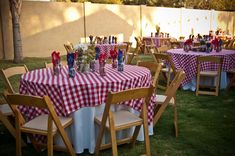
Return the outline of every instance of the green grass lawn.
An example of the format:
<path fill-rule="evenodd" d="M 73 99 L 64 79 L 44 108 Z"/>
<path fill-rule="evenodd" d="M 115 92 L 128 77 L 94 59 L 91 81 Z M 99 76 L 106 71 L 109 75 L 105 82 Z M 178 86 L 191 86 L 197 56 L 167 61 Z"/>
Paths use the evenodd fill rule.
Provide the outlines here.
<path fill-rule="evenodd" d="M 175 138 L 174 134 L 173 117 L 173 109 L 169 106 L 166 110 L 158 123 L 154 128 L 154 135 L 150 137 L 151 147 L 151 154 L 161 156 L 230 156 L 235 155 L 235 147 L 234 149 L 235 141 L 235 89 L 233 88 L 228 91 L 221 90 L 219 97 L 209 96 L 200 96 L 196 97 L 194 92 L 178 90 L 177 93 L 177 102 L 179 129 L 179 137 Z M 10 156 L 15 155 L 15 140 L 0 122 L 0 156 Z M 144 150 L 144 144 L 138 141 L 135 147 L 130 149 L 128 145 L 123 145 L 118 147 L 119 155 L 134 156 L 143 154 Z M 51 58 L 25 58 L 24 62 L 30 70 L 43 67 L 45 61 L 49 62 Z M 28 147 L 23 148 L 22 153 L 23 156 L 29 156 L 33 155 L 46 156 L 48 152 L 37 153 L 31 145 L 26 146 Z M 16 65 L 9 61 L 0 61 L 0 69 Z M 111 156 L 111 150 L 101 151 L 100 155 Z M 17 77 L 12 79 L 15 88 L 17 89 L 18 83 Z M 54 154 L 59 156 L 68 155 L 68 153 L 60 152 L 54 152 Z M 0 80 L 0 91 L 3 91 L 3 82 Z M 87 151 L 80 156 L 90 155 Z"/>

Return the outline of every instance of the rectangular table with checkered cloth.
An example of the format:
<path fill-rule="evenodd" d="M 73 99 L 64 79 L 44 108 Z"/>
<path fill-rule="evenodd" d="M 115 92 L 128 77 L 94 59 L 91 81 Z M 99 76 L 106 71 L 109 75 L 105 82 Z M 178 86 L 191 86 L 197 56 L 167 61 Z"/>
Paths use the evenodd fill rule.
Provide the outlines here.
<path fill-rule="evenodd" d="M 146 43 L 146 47 L 147 46 L 152 44 L 152 40 L 154 44 L 156 47 L 159 47 L 163 45 L 167 45 L 170 40 L 170 38 L 164 37 L 143 37 L 143 41 L 141 41 Z"/>

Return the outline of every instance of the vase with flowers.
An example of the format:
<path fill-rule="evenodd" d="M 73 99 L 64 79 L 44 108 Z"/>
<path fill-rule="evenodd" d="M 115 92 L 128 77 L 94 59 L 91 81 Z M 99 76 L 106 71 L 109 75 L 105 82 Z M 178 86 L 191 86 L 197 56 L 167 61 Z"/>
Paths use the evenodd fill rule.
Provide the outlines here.
<path fill-rule="evenodd" d="M 94 50 L 94 46 L 90 45 L 89 47 L 87 44 L 79 44 L 75 46 L 75 47 L 77 54 L 77 58 L 76 63 L 77 67 L 77 71 L 84 73 L 89 73 L 90 69 L 90 64 L 93 59 L 94 61 L 95 54 Z"/>

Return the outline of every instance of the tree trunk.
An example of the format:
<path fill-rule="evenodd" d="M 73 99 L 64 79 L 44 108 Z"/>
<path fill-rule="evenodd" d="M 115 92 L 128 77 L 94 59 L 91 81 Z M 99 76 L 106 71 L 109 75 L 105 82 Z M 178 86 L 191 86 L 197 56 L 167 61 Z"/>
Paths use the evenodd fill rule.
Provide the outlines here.
<path fill-rule="evenodd" d="M 14 63 L 18 63 L 22 62 L 23 58 L 22 49 L 22 43 L 20 29 L 20 15 L 22 0 L 9 0 L 10 7 L 12 18 L 13 35 L 14 52 Z"/>

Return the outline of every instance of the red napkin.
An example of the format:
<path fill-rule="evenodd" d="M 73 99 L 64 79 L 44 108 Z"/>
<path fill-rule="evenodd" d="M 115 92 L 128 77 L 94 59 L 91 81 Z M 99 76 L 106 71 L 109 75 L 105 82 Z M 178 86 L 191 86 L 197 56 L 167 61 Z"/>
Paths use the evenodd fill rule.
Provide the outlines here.
<path fill-rule="evenodd" d="M 60 62 L 60 52 L 53 51 L 51 55 L 52 56 L 52 60 L 53 66 L 57 66 L 55 65 Z"/>

